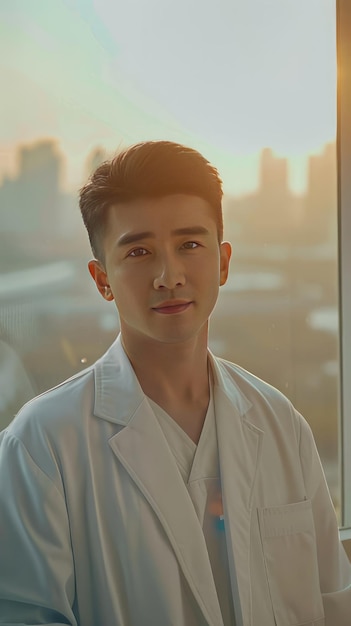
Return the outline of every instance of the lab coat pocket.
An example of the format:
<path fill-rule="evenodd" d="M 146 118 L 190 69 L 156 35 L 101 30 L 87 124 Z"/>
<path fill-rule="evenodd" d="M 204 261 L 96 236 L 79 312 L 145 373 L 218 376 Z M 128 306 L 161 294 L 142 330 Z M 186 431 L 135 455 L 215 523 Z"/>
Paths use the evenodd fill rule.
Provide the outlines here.
<path fill-rule="evenodd" d="M 261 538 L 268 582 L 275 619 L 277 626 L 323 626 L 325 622 L 322 598 L 320 588 L 314 523 L 311 503 L 308 499 L 297 503 L 260 509 L 258 511 Z"/>

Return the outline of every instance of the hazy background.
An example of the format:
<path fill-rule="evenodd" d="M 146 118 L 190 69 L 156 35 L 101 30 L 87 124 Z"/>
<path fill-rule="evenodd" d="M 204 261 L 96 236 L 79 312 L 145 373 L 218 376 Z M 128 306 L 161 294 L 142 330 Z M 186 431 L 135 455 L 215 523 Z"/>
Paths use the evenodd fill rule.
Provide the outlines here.
<path fill-rule="evenodd" d="M 272 383 L 288 395 L 312 425 L 337 508 L 340 500 L 338 440 L 339 369 L 338 360 L 337 253 L 335 0 L 176 0 L 130 0 L 124 3 L 114 0 L 13 0 L 0 4 L 0 69 L 1 73 L 0 164 L 0 427 L 9 422 L 23 402 L 93 362 L 106 348 L 118 331 L 117 312 L 96 294 L 85 267 L 90 253 L 77 206 L 77 191 L 93 168 L 118 148 L 144 139 L 171 139 L 197 148 L 218 167 L 224 182 L 225 235 L 235 246 L 229 283 L 223 288 L 211 325 L 211 346 L 216 353 L 232 360 Z"/>

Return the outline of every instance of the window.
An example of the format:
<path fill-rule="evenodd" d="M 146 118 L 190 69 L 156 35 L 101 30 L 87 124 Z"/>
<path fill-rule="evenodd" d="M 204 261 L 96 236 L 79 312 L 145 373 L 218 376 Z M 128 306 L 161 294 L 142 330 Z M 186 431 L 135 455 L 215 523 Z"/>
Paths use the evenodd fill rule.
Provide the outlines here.
<path fill-rule="evenodd" d="M 218 167 L 224 182 L 225 236 L 233 242 L 234 256 L 228 284 L 223 288 L 211 325 L 211 346 L 216 353 L 234 361 L 281 389 L 304 415 L 313 429 L 341 524 L 351 525 L 351 504 L 347 496 L 351 467 L 345 446 L 351 446 L 351 386 L 344 377 L 351 368 L 351 306 L 346 267 L 351 266 L 346 237 L 350 230 L 350 187 L 345 174 L 350 160 L 349 120 L 350 92 L 340 91 L 339 161 L 340 193 L 341 308 L 342 334 L 339 330 L 336 105 L 336 5 L 332 0 L 299 0 L 293 3 L 221 0 L 216 6 L 206 1 L 131 0 L 123 5 L 107 0 L 91 3 L 80 0 L 33 1 L 28 5 L 15 1 L 0 8 L 3 73 L 0 168 L 0 427 L 8 423 L 21 405 L 28 399 L 92 363 L 112 341 L 119 327 L 116 311 L 99 297 L 85 267 L 90 254 L 77 203 L 77 190 L 92 169 L 119 146 L 146 139 L 171 139 L 196 147 Z M 340 55 L 350 55 L 345 23 L 351 20 L 346 1 L 338 3 Z"/>

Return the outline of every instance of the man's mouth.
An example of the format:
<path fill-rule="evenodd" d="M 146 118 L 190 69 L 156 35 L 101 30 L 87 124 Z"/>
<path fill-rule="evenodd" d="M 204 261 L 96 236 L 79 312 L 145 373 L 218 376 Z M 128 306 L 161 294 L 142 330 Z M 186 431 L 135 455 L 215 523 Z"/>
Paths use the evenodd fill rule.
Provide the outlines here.
<path fill-rule="evenodd" d="M 169 300 L 171 301 L 166 301 L 152 308 L 155 312 L 162 314 L 175 314 L 180 313 L 188 309 L 191 305 L 193 301 L 175 300 Z"/>

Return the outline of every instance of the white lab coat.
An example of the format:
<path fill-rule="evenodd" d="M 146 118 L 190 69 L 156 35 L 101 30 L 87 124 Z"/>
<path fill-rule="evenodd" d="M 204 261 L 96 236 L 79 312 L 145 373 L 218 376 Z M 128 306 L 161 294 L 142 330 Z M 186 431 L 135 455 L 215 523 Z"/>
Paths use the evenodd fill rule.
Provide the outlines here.
<path fill-rule="evenodd" d="M 67 624 L 85 626 L 222 626 L 222 620 L 204 537 L 193 506 L 164 435 L 142 391 L 119 339 L 95 365 L 27 404 L 0 438 L 0 624 Z M 240 368 L 210 355 L 214 377 L 214 394 L 227 543 L 237 626 L 351 626 L 351 568 L 339 540 L 336 519 L 309 426 L 282 394 Z"/>

